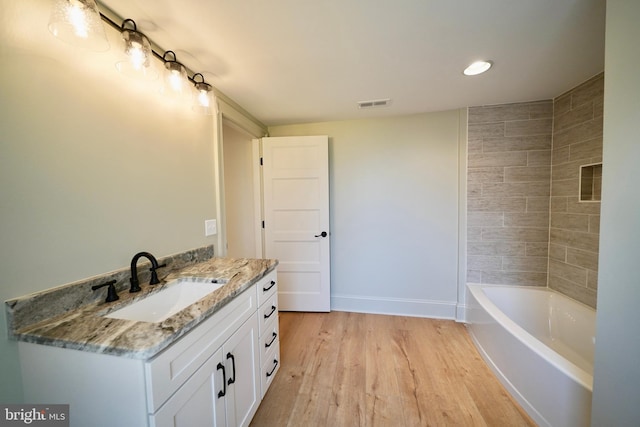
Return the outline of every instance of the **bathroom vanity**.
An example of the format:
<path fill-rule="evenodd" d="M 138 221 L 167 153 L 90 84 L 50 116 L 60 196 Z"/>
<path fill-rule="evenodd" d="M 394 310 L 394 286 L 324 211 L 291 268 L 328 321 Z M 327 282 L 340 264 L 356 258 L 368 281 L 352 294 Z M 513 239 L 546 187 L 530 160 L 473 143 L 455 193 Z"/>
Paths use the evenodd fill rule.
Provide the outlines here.
<path fill-rule="evenodd" d="M 279 367 L 279 345 L 276 262 L 267 260 L 234 260 L 214 258 L 170 274 L 162 286 L 170 287 L 178 278 L 185 277 L 224 282 L 219 288 L 165 320 L 155 323 L 109 317 L 110 313 L 144 299 L 145 295 L 133 297 L 120 291 L 123 302 L 91 304 L 72 310 L 66 314 L 14 331 L 14 336 L 18 339 L 26 403 L 70 403 L 70 426 L 248 426 Z M 162 292 L 161 288 L 148 293 Z"/>

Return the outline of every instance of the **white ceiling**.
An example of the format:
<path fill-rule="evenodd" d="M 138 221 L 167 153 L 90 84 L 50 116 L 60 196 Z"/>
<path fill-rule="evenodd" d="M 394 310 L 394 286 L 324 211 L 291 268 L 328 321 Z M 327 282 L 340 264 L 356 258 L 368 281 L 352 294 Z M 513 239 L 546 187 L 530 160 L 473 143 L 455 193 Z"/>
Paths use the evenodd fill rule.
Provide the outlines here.
<path fill-rule="evenodd" d="M 605 0 L 222 0 L 103 0 L 105 5 L 124 18 L 135 19 L 139 29 L 165 50 L 175 51 L 179 60 L 227 95 L 265 124 L 271 125 L 411 114 L 470 106 L 554 98 L 604 69 Z M 464 77 L 461 70 L 476 59 L 491 59 L 495 66 L 485 75 Z M 391 106 L 373 110 L 358 110 L 356 101 L 391 98 Z"/>

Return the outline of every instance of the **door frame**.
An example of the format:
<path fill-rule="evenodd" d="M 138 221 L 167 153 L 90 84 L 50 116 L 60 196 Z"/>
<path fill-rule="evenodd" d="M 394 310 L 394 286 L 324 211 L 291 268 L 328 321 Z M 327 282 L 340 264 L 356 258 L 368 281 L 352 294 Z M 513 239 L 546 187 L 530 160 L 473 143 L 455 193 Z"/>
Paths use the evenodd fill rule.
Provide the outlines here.
<path fill-rule="evenodd" d="M 267 134 L 267 127 L 225 95 L 214 88 L 216 97 L 214 104 L 217 108 L 215 110 L 212 123 L 213 143 L 214 183 L 215 216 L 218 223 L 218 232 L 215 237 L 215 257 L 223 257 L 227 255 L 226 208 L 224 185 L 224 145 L 223 122 L 239 130 L 248 134 L 253 138 L 260 138 Z M 259 167 L 253 160 L 252 172 L 255 180 L 256 168 L 259 175 Z M 262 250 L 258 255 L 263 256 Z"/>

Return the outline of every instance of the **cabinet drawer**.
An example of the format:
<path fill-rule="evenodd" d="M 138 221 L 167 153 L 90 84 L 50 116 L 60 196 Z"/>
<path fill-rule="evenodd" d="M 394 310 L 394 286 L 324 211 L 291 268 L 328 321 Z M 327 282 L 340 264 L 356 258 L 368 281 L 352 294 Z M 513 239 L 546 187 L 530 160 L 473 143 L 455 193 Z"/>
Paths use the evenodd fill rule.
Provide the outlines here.
<path fill-rule="evenodd" d="M 260 339 L 259 347 L 260 351 L 260 358 L 261 364 L 265 362 L 267 354 L 276 346 L 279 345 L 279 324 L 276 320 L 267 324 L 265 331 L 261 334 Z"/>
<path fill-rule="evenodd" d="M 251 287 L 219 310 L 208 319 L 181 338 L 153 359 L 145 362 L 145 378 L 147 386 L 147 407 L 149 413 L 154 413 L 235 331 L 250 317 L 257 311 L 255 287 Z"/>
<path fill-rule="evenodd" d="M 275 270 L 268 274 L 257 283 L 258 301 L 258 306 L 260 306 L 266 301 L 271 298 L 275 294 L 277 294 L 277 271 Z"/>
<path fill-rule="evenodd" d="M 280 367 L 280 356 L 279 339 L 274 344 L 274 348 L 267 354 L 267 358 L 262 365 L 261 374 L 261 387 L 262 397 L 263 397 L 271 384 L 276 374 Z"/>
<path fill-rule="evenodd" d="M 271 298 L 264 303 L 258 310 L 259 321 L 260 325 L 260 335 L 262 336 L 267 329 L 268 324 L 274 320 L 278 318 L 278 295 L 274 294 Z"/>

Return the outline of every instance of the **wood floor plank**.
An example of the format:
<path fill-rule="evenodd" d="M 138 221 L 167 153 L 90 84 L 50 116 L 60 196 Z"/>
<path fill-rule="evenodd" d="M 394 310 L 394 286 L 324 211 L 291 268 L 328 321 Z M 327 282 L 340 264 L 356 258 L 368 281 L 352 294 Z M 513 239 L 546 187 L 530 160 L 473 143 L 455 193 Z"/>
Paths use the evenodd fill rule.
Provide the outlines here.
<path fill-rule="evenodd" d="M 280 313 L 281 367 L 251 423 L 255 427 L 290 426 L 372 427 L 377 426 L 536 426 L 514 401 L 494 376 L 476 351 L 464 326 L 453 321 L 340 312 L 325 313 Z"/>

